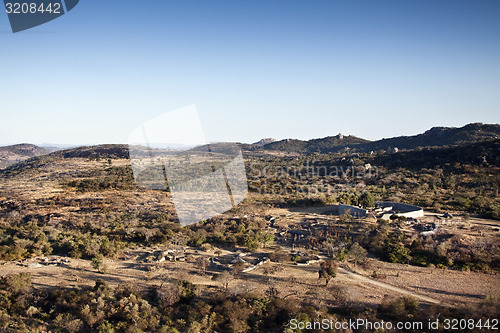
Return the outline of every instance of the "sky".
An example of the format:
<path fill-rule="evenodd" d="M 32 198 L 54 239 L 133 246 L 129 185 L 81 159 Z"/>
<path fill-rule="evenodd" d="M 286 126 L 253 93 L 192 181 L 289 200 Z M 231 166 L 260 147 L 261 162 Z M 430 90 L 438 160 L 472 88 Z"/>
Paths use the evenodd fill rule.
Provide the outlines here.
<path fill-rule="evenodd" d="M 334 0 L 238 1 L 231 0 L 193 1 L 112 0 L 104 1 L 82 0 L 72 11 L 53 21 L 29 30 L 12 34 L 6 13 L 0 11 L 0 145 L 25 142 L 75 145 L 107 143 L 126 143 L 129 135 L 137 126 L 164 113 L 190 105 L 196 105 L 208 141 L 254 142 L 267 137 L 309 139 L 344 133 L 373 140 L 395 136 L 419 134 L 434 126 L 459 127 L 471 122 L 500 123 L 500 0 L 460 1 L 338 1 Z"/>

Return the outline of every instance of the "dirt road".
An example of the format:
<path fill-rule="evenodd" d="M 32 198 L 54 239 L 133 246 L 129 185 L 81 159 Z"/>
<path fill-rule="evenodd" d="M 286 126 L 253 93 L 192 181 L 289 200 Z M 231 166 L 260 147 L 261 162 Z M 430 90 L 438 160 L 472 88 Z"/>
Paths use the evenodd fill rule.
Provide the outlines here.
<path fill-rule="evenodd" d="M 394 291 L 398 293 L 406 295 L 411 296 L 420 300 L 423 301 L 434 304 L 438 304 L 443 303 L 436 299 L 429 297 L 416 293 L 397 287 L 393 286 L 389 284 L 374 280 L 359 274 L 352 272 L 341 267 L 339 267 L 338 272 L 345 275 L 354 280 L 372 284 L 388 290 Z"/>

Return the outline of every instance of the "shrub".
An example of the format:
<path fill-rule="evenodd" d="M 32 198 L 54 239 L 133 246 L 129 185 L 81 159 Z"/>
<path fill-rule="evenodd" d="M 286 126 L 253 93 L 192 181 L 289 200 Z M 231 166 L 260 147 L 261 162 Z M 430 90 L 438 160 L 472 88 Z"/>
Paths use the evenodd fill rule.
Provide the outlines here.
<path fill-rule="evenodd" d="M 27 293 L 31 290 L 32 286 L 32 281 L 30 273 L 20 273 L 18 274 L 10 274 L 4 277 L 0 278 L 0 289 L 5 290 L 13 294 L 23 293 Z"/>
<path fill-rule="evenodd" d="M 325 284 L 326 286 L 331 279 L 336 277 L 338 266 L 336 262 L 332 260 L 326 260 L 320 264 L 320 268 L 318 272 L 319 276 L 319 279 L 325 278 L 326 283 Z"/>
<path fill-rule="evenodd" d="M 92 263 L 92 267 L 102 274 L 106 274 L 108 270 L 108 268 L 104 261 L 104 257 L 102 254 L 98 254 L 96 257 L 92 258 L 91 263 Z"/>

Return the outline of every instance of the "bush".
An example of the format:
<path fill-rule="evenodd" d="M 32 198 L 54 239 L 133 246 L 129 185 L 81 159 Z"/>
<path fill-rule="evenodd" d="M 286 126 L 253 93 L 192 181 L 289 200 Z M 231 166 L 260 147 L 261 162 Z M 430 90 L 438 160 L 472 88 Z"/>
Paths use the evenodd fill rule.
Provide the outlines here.
<path fill-rule="evenodd" d="M 92 263 L 92 267 L 102 274 L 106 274 L 108 270 L 108 268 L 104 261 L 104 257 L 102 254 L 98 254 L 96 257 L 92 258 L 91 263 Z"/>
<path fill-rule="evenodd" d="M 374 195 L 369 192 L 365 192 L 360 196 L 359 203 L 360 205 L 365 208 L 369 208 L 374 207 L 375 203 L 375 199 Z"/>
<path fill-rule="evenodd" d="M 0 289 L 9 292 L 13 294 L 23 293 L 27 293 L 31 290 L 32 286 L 32 281 L 30 273 L 20 273 L 18 274 L 10 274 L 4 277 L 0 278 Z"/>
<path fill-rule="evenodd" d="M 320 268 L 318 272 L 319 276 L 319 279 L 325 278 L 326 281 L 326 285 L 325 283 L 326 286 L 331 279 L 336 277 L 338 266 L 336 262 L 332 260 L 326 260 L 320 264 Z"/>
<path fill-rule="evenodd" d="M 386 254 L 389 261 L 393 263 L 407 263 L 410 259 L 410 252 L 412 252 L 401 243 L 388 243 L 386 247 Z"/>

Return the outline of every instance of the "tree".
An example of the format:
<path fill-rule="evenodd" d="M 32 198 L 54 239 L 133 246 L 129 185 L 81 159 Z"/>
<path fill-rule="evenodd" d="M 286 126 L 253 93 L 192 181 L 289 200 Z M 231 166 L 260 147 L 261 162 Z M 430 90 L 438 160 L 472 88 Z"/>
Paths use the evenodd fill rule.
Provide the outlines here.
<path fill-rule="evenodd" d="M 27 293 L 31 290 L 32 286 L 32 281 L 30 273 L 20 273 L 18 274 L 9 274 L 4 277 L 0 277 L 0 290 L 5 290 L 9 292 L 14 294 L 21 293 Z"/>
<path fill-rule="evenodd" d="M 164 285 L 162 281 L 162 285 L 154 289 L 154 294 L 159 303 L 166 307 L 172 306 L 180 300 L 180 287 L 178 284 L 168 283 Z"/>
<path fill-rule="evenodd" d="M 275 238 L 274 234 L 267 233 L 263 235 L 262 234 L 262 239 L 263 247 L 266 248 L 266 246 L 270 243 L 274 242 Z"/>
<path fill-rule="evenodd" d="M 395 263 L 403 263 L 407 262 L 411 259 L 410 254 L 411 253 L 410 249 L 406 248 L 403 243 L 389 243 L 386 249 L 388 258 L 390 262 Z"/>
<path fill-rule="evenodd" d="M 107 266 L 104 262 L 104 257 L 102 254 L 98 254 L 96 257 L 92 258 L 91 263 L 92 263 L 92 267 L 102 274 L 106 274 L 107 272 Z"/>
<path fill-rule="evenodd" d="M 354 261 L 355 264 L 365 259 L 367 255 L 367 251 L 361 246 L 356 242 L 351 246 L 347 254 L 348 259 Z"/>
<path fill-rule="evenodd" d="M 196 260 L 196 264 L 200 270 L 203 275 L 206 273 L 206 269 L 209 264 L 209 262 L 207 258 L 203 257 L 198 257 Z"/>
<path fill-rule="evenodd" d="M 338 266 L 336 262 L 332 260 L 326 260 L 320 264 L 320 268 L 318 272 L 319 276 L 319 279 L 325 278 L 326 284 L 325 282 L 325 286 L 329 284 L 328 283 L 331 279 L 336 277 Z"/>
<path fill-rule="evenodd" d="M 219 282 L 225 288 L 223 289 L 227 289 L 231 280 L 233 279 L 233 276 L 227 271 L 222 272 L 224 273 L 214 275 L 213 280 Z"/>
<path fill-rule="evenodd" d="M 367 208 L 375 207 L 374 206 L 375 202 L 375 198 L 373 194 L 367 191 L 360 196 L 359 203 L 362 207 Z"/>
<path fill-rule="evenodd" d="M 249 250 L 252 251 L 256 250 L 259 246 L 259 240 L 257 235 L 255 234 L 249 234 L 245 236 L 244 243 L 245 247 Z"/>
<path fill-rule="evenodd" d="M 404 296 L 400 298 L 395 298 L 387 295 L 382 301 L 380 305 L 380 312 L 384 313 L 392 318 L 402 318 L 409 319 L 413 317 L 418 309 L 419 305 L 419 301 L 412 297 L 408 296 Z"/>

